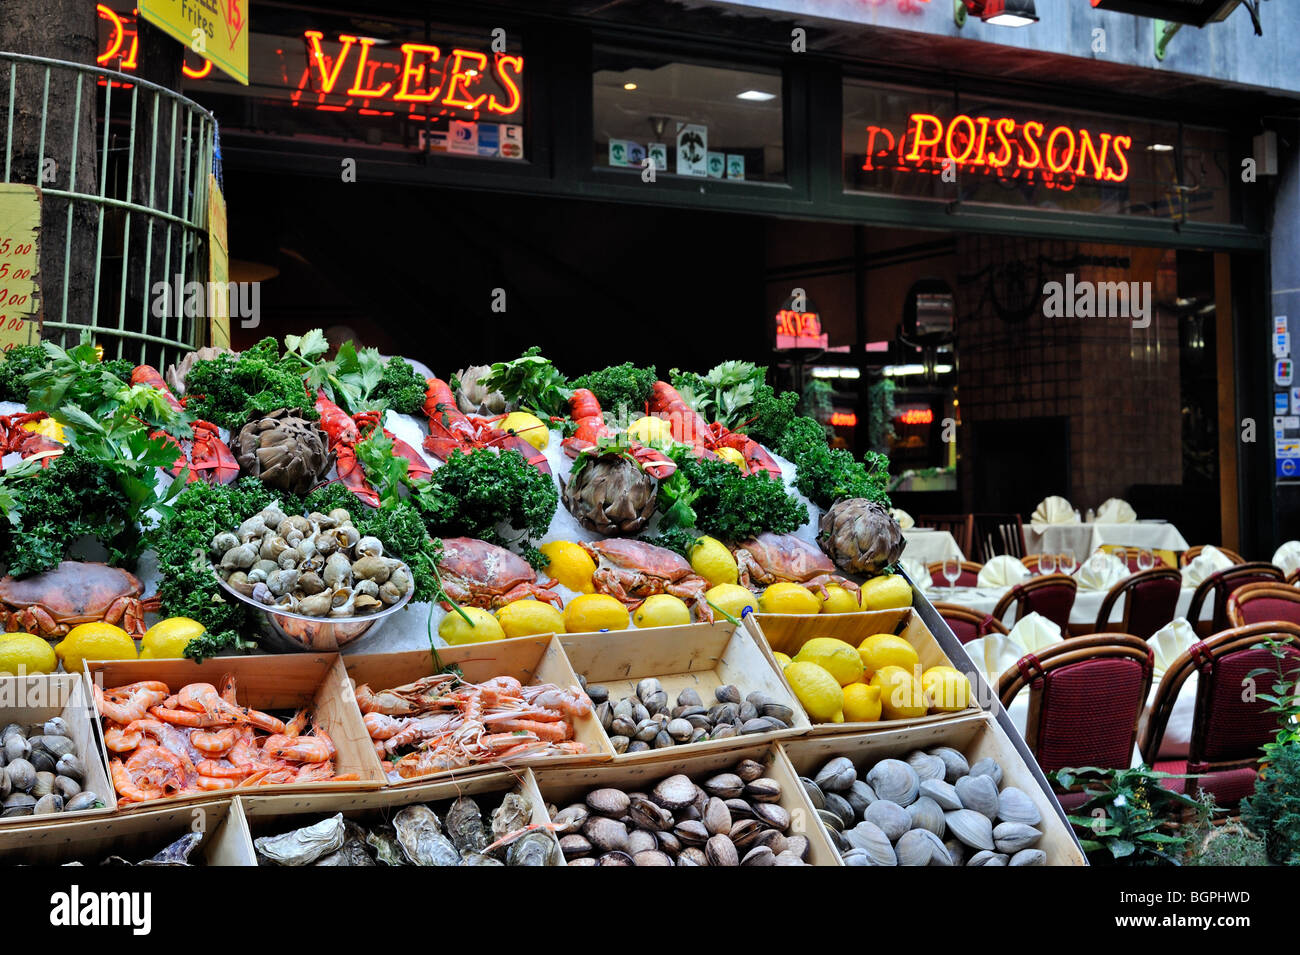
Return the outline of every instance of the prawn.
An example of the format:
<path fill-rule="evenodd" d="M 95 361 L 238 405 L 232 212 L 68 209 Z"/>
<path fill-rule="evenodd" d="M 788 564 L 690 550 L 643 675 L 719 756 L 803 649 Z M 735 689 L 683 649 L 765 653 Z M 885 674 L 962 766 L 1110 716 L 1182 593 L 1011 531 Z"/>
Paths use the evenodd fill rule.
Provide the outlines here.
<path fill-rule="evenodd" d="M 145 717 L 150 707 L 155 706 L 166 698 L 169 691 L 165 683 L 154 681 L 143 681 L 104 691 L 97 685 L 92 686 L 93 697 L 100 713 L 115 722 L 124 725 Z"/>
<path fill-rule="evenodd" d="M 182 762 L 175 754 L 155 744 L 147 743 L 138 748 L 125 764 L 125 770 L 134 784 L 141 787 L 145 782 L 164 793 L 178 792 L 185 789 L 188 782 Z"/>
<path fill-rule="evenodd" d="M 141 802 L 153 799 L 161 798 L 164 794 L 161 788 L 146 780 L 138 781 L 134 779 L 121 760 L 115 758 L 110 760 L 110 773 L 115 789 L 123 802 Z"/>
<path fill-rule="evenodd" d="M 262 752 L 271 756 L 302 762 L 320 763 L 331 759 L 337 750 L 327 735 L 321 733 L 316 736 L 301 736 L 293 738 L 278 734 L 267 737 L 262 744 Z"/>
<path fill-rule="evenodd" d="M 204 683 L 193 683 L 182 688 L 178 694 L 178 700 L 184 709 L 200 713 L 206 718 L 215 718 L 225 722 L 247 723 L 271 733 L 283 733 L 286 725 L 277 718 L 253 709 L 236 705 L 223 698 L 214 686 Z"/>
<path fill-rule="evenodd" d="M 393 717 L 376 711 L 366 712 L 363 718 L 364 723 L 370 736 L 374 740 L 383 740 L 391 738 L 412 722 L 410 718 Z"/>
<path fill-rule="evenodd" d="M 211 756 L 218 757 L 226 755 L 240 739 L 241 735 L 239 729 L 233 726 L 213 731 L 207 731 L 203 729 L 195 729 L 190 732 L 189 739 L 192 746 L 201 752 Z"/>
<path fill-rule="evenodd" d="M 138 731 L 132 732 L 126 727 L 115 725 L 105 731 L 104 738 L 106 748 L 115 753 L 129 753 L 138 747 L 142 741 L 144 735 Z"/>
<path fill-rule="evenodd" d="M 499 731 L 497 735 L 513 734 L 520 732 L 533 734 L 535 738 L 548 742 L 560 742 L 570 739 L 573 734 L 572 727 L 566 722 L 543 722 L 527 719 L 508 719 L 497 722 L 493 728 Z M 488 739 L 493 737 L 483 737 Z"/>

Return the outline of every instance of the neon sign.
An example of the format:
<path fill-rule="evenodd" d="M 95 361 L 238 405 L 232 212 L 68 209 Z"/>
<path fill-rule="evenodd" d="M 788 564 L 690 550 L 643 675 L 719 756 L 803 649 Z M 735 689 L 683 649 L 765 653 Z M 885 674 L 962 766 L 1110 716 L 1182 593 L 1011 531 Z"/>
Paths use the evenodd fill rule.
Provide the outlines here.
<path fill-rule="evenodd" d="M 135 72 L 138 66 L 138 36 L 136 30 L 135 10 L 130 17 L 117 12 L 102 4 L 97 4 L 97 12 L 101 20 L 106 21 L 107 35 L 101 25 L 100 51 L 95 61 L 101 65 L 111 64 L 114 60 L 120 58 L 117 68 L 122 72 Z M 182 68 L 185 77 L 192 79 L 203 79 L 211 73 L 213 64 L 208 60 L 198 57 L 201 66 L 191 67 L 188 49 Z"/>
<path fill-rule="evenodd" d="M 882 126 L 867 125 L 867 146 L 862 171 L 889 169 L 938 175 L 955 168 L 967 173 L 991 175 L 1006 179 L 1038 180 L 1048 187 L 1071 190 L 1079 178 L 1108 183 L 1124 182 L 1131 173 L 1127 153 L 1132 146 L 1132 137 L 1059 124 L 1049 130 L 1044 123 L 1033 120 L 1020 122 L 1010 117 L 956 115 L 946 122 L 930 113 L 912 113 L 906 129 L 900 135 Z"/>
<path fill-rule="evenodd" d="M 832 413 L 830 422 L 832 426 L 839 427 L 855 427 L 857 423 L 857 416 L 855 412 L 842 412 L 836 411 Z"/>
<path fill-rule="evenodd" d="M 816 348 L 825 349 L 828 344 L 828 337 L 822 330 L 819 313 L 783 308 L 776 313 L 776 350 Z"/>
<path fill-rule="evenodd" d="M 903 410 L 896 415 L 896 419 L 902 424 L 907 425 L 913 425 L 932 424 L 934 417 L 933 409 L 928 408 L 913 408 Z"/>

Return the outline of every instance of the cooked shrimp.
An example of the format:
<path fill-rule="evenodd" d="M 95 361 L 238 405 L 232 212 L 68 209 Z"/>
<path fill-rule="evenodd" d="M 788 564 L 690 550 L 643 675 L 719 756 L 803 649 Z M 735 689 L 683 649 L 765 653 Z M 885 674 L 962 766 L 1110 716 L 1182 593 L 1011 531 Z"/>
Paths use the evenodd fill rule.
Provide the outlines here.
<path fill-rule="evenodd" d="M 276 734 L 265 738 L 261 750 L 269 755 L 301 762 L 321 762 L 331 759 L 335 751 L 334 743 L 324 734 L 317 736 L 301 736 L 294 738 L 287 737 L 282 734 Z"/>
<path fill-rule="evenodd" d="M 166 684 L 154 681 L 144 681 L 104 691 L 97 685 L 92 686 L 93 697 L 100 713 L 115 722 L 124 725 L 146 716 L 148 709 L 163 701 L 169 693 Z"/>
<path fill-rule="evenodd" d="M 189 742 L 199 751 L 207 755 L 217 757 L 226 755 L 240 739 L 240 731 L 235 727 L 227 727 L 219 730 L 209 731 L 201 729 L 193 729 L 189 735 Z"/>
<path fill-rule="evenodd" d="M 105 730 L 104 738 L 106 748 L 112 752 L 119 753 L 131 752 L 139 746 L 144 736 L 139 731 L 129 732 L 126 727 L 115 725 Z"/>
<path fill-rule="evenodd" d="M 133 777 L 120 759 L 110 759 L 110 774 L 115 788 L 122 802 L 140 802 L 160 798 L 164 795 L 163 790 L 147 780 L 138 780 Z"/>
<path fill-rule="evenodd" d="M 183 687 L 177 696 L 182 707 L 188 710 L 201 713 L 208 718 L 219 718 L 225 722 L 249 723 L 270 733 L 282 733 L 285 728 L 284 723 L 278 719 L 265 713 L 231 703 L 224 699 L 212 684 L 194 683 Z"/>
<path fill-rule="evenodd" d="M 510 719 L 497 722 L 492 726 L 502 734 L 508 734 L 517 732 L 532 733 L 536 738 L 548 742 L 561 742 L 571 738 L 573 734 L 572 727 L 566 722 L 543 722 L 526 719 Z"/>
<path fill-rule="evenodd" d="M 197 780 L 196 785 L 199 790 L 206 791 L 215 791 L 235 788 L 237 784 L 237 780 L 226 777 L 213 777 L 200 775 Z"/>
<path fill-rule="evenodd" d="M 164 748 L 152 743 L 145 743 L 138 748 L 125 764 L 125 769 L 136 786 L 143 787 L 146 783 L 164 793 L 178 792 L 185 789 L 188 783 L 184 766 L 177 756 Z"/>
<path fill-rule="evenodd" d="M 365 713 L 363 721 L 371 738 L 375 740 L 383 740 L 391 738 L 412 722 L 412 718 L 395 717 L 373 711 Z"/>

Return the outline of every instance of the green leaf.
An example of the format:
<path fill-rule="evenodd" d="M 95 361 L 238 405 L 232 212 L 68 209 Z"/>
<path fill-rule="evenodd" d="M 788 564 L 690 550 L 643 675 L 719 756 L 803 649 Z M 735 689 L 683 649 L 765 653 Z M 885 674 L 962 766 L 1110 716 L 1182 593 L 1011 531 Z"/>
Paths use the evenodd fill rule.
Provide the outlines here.
<path fill-rule="evenodd" d="M 1106 845 L 1114 858 L 1118 859 L 1130 856 L 1135 852 L 1136 846 L 1130 841 L 1119 839 L 1112 839 Z"/>

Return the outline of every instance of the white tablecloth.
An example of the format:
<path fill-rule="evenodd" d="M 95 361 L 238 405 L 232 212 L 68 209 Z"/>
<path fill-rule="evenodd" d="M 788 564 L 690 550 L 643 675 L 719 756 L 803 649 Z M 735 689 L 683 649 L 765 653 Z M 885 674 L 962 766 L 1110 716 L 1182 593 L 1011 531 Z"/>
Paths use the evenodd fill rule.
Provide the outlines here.
<path fill-rule="evenodd" d="M 1139 521 L 1124 523 L 1091 523 L 1046 525 L 1040 532 L 1029 525 L 1025 526 L 1026 545 L 1030 553 L 1062 553 L 1073 552 L 1080 562 L 1096 552 L 1103 544 L 1180 551 L 1187 550 L 1188 544 L 1176 527 L 1168 523 Z"/>
<path fill-rule="evenodd" d="M 927 595 L 932 602 L 954 603 L 985 613 L 991 613 L 1000 599 L 1009 588 L 996 589 L 986 588 L 955 588 L 955 592 L 950 595 L 949 588 L 942 585 L 931 588 Z M 1095 623 L 1105 597 L 1106 591 L 1079 590 L 1069 618 L 1072 624 L 1091 624 Z M 1181 588 L 1174 616 L 1186 617 L 1195 588 Z M 1115 624 L 1121 623 L 1125 597 L 1116 602 L 1108 622 Z M 1212 601 L 1207 600 L 1202 608 L 1200 619 L 1209 620 L 1212 616 Z M 1013 624 L 1015 610 L 1013 605 L 1005 614 L 1003 622 L 1008 628 Z"/>
<path fill-rule="evenodd" d="M 904 558 L 921 562 L 926 565 L 952 557 L 962 560 L 966 560 L 951 532 L 930 528 L 913 528 L 903 532 L 903 536 L 906 543 L 903 554 Z"/>

